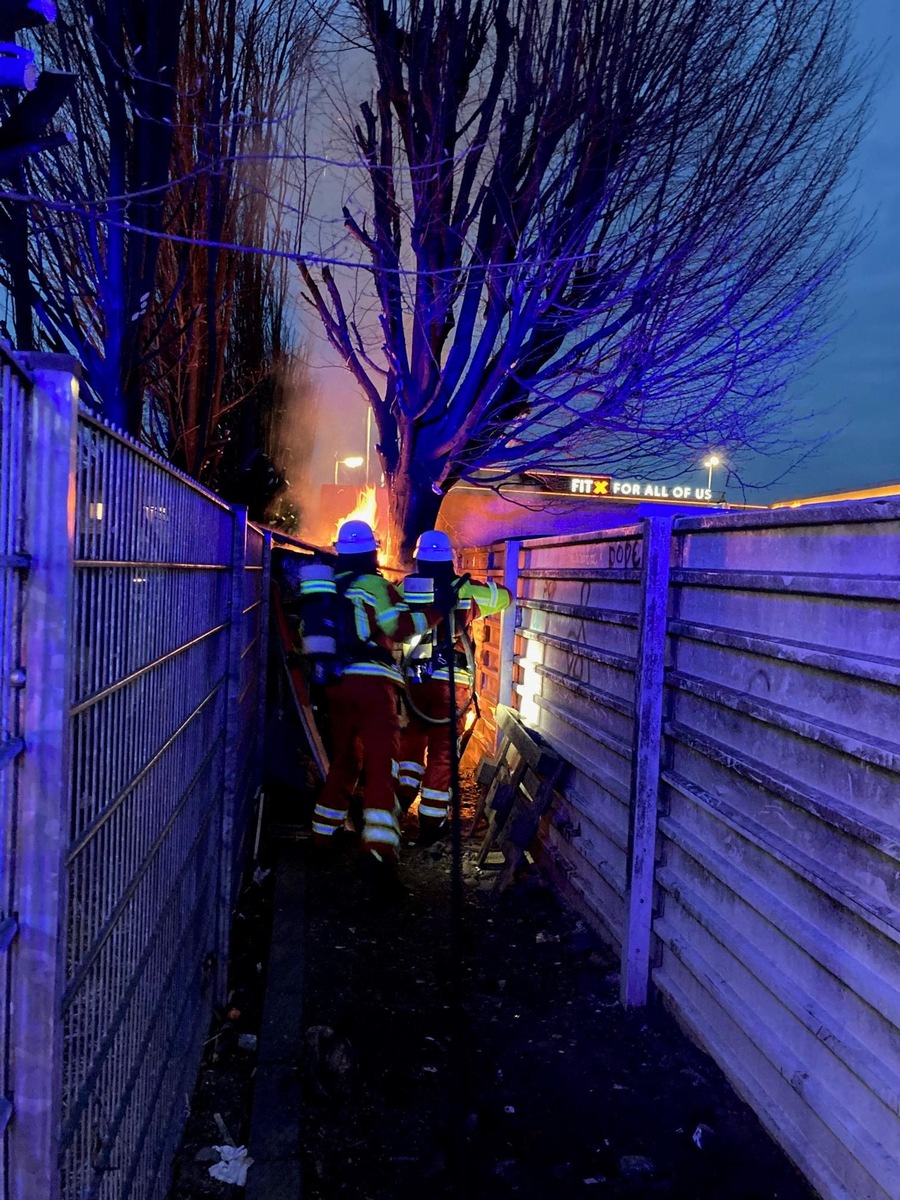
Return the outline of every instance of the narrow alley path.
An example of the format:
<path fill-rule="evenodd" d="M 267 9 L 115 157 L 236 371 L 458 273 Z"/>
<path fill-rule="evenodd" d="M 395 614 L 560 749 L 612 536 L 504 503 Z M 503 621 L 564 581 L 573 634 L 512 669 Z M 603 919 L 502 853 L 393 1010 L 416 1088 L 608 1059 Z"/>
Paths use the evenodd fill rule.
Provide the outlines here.
<path fill-rule="evenodd" d="M 542 1200 L 608 1196 L 677 1197 L 683 1200 L 810 1200 L 811 1192 L 706 1056 L 695 1050 L 660 1007 L 626 1014 L 618 1005 L 617 959 L 533 872 L 501 896 L 493 893 L 491 876 L 474 870 L 475 841 L 466 844 L 464 964 L 465 1198 Z M 350 855 L 325 864 L 310 858 L 308 845 L 294 844 L 288 855 L 302 878 L 302 911 L 276 913 L 276 951 L 269 966 L 268 987 L 279 986 L 278 973 L 302 973 L 299 1139 L 303 1200 L 449 1200 L 448 1161 L 452 1127 L 448 1096 L 452 1037 L 449 1001 L 449 847 L 404 850 L 404 877 L 411 890 L 406 903 L 386 909 L 373 907 Z M 259 1096 L 253 1122 L 274 1126 L 297 1113 L 259 1112 Z M 476 786 L 468 779 L 463 809 L 472 812 Z M 271 1196 L 296 1195 L 292 1185 L 274 1189 Z"/>
<path fill-rule="evenodd" d="M 618 1006 L 618 960 L 543 883 L 536 871 L 498 897 L 490 875 L 474 870 L 475 841 L 467 843 L 463 1042 L 466 1078 L 466 1198 L 560 1198 L 609 1195 L 676 1196 L 685 1200 L 803 1200 L 811 1193 L 708 1058 L 696 1051 L 660 1008 L 628 1013 Z M 412 892 L 406 904 L 383 912 L 371 910 L 350 862 L 307 866 L 305 1029 L 328 1026 L 343 1043 L 333 1069 L 326 1054 L 307 1059 L 302 1138 L 306 1197 L 312 1200 L 394 1200 L 451 1195 L 446 1177 L 451 1134 L 448 1093 L 451 1028 L 449 1006 L 449 846 L 405 851 L 404 874 Z M 469 781 L 467 811 L 474 807 L 474 785 Z"/>

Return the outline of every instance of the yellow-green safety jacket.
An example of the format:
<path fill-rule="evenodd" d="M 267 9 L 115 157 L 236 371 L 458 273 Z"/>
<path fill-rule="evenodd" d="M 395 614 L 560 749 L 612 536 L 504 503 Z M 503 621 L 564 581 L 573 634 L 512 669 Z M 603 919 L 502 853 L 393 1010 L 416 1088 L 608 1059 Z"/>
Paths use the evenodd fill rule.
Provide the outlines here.
<path fill-rule="evenodd" d="M 454 671 L 454 680 L 458 685 L 471 686 L 473 682 L 464 650 L 463 635 L 470 636 L 472 621 L 503 611 L 512 603 L 513 597 L 508 589 L 493 582 L 484 582 L 470 579 L 461 586 L 453 616 L 452 643 L 456 652 Z M 414 637 L 407 639 L 404 648 L 404 657 L 412 668 L 412 678 L 421 677 L 449 682 L 449 668 L 440 655 L 440 631 L 431 625 L 426 631 L 418 631 Z M 427 590 L 427 581 L 422 577 L 416 577 L 419 586 L 415 592 L 401 585 L 401 592 L 406 600 L 406 591 L 409 591 L 409 608 L 413 612 L 434 603 L 434 592 Z"/>
<path fill-rule="evenodd" d="M 433 606 L 412 611 L 398 588 L 379 574 L 365 574 L 349 580 L 346 574 L 336 576 L 337 585 L 348 584 L 343 594 L 352 602 L 356 629 L 360 644 L 359 648 L 353 655 L 356 660 L 344 666 L 343 673 L 350 675 L 382 675 L 402 685 L 402 675 L 397 663 L 382 661 L 384 654 L 367 656 L 366 647 L 389 652 L 412 636 L 427 634 L 428 628 L 439 620 L 439 611 Z"/>

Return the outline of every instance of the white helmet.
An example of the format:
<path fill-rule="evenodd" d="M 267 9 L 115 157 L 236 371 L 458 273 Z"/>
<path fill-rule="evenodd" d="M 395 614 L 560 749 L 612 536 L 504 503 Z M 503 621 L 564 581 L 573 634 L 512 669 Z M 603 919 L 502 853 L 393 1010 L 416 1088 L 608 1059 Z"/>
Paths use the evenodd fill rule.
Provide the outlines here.
<path fill-rule="evenodd" d="M 446 533 L 436 530 L 430 530 L 421 534 L 417 542 L 415 550 L 415 558 L 424 562 L 453 562 L 453 552 L 451 543 Z"/>
<path fill-rule="evenodd" d="M 377 550 L 377 543 L 372 529 L 369 524 L 361 520 L 347 520 L 340 526 L 337 539 L 334 544 L 337 554 L 359 554 Z"/>

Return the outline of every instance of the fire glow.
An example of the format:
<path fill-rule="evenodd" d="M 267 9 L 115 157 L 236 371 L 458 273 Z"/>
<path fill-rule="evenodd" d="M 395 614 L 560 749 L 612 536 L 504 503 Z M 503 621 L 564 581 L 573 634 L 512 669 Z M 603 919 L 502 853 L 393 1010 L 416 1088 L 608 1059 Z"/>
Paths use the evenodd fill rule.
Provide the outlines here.
<path fill-rule="evenodd" d="M 336 540 L 342 525 L 348 520 L 361 520 L 366 522 L 374 531 L 376 518 L 376 490 L 374 486 L 368 486 L 359 492 L 355 508 L 339 520 L 336 524 L 332 540 Z"/>
<path fill-rule="evenodd" d="M 339 519 L 335 527 L 332 540 L 336 541 L 341 527 L 347 520 L 361 520 L 366 522 L 373 530 L 380 547 L 379 556 L 379 562 L 383 562 L 383 538 L 377 524 L 377 490 L 375 486 L 369 485 L 359 491 L 356 505 L 353 510 Z"/>

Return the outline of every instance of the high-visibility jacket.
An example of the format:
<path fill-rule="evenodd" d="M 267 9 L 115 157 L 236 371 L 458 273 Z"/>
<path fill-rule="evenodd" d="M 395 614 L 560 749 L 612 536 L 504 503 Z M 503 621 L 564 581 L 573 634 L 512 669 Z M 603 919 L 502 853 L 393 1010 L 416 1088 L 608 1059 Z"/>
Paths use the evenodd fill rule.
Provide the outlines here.
<path fill-rule="evenodd" d="M 510 606 L 513 597 L 508 589 L 493 582 L 485 582 L 469 579 L 461 586 L 451 619 L 453 624 L 451 642 L 456 652 L 454 671 L 455 683 L 471 686 L 472 679 L 464 650 L 463 634 L 468 635 L 473 621 L 499 612 Z M 449 681 L 449 668 L 440 655 L 442 628 L 431 625 L 426 631 L 419 632 L 405 643 L 404 652 L 410 667 L 431 679 Z M 430 593 L 415 592 L 416 600 L 430 600 Z"/>
<path fill-rule="evenodd" d="M 348 639 L 348 643 L 340 648 L 345 660 L 343 675 L 376 675 L 386 677 L 402 685 L 402 673 L 391 655 L 393 647 L 417 635 L 426 635 L 428 630 L 440 617 L 439 610 L 432 605 L 413 612 L 405 601 L 400 590 L 379 574 L 368 574 L 355 577 L 343 572 L 335 577 L 338 588 L 352 604 L 357 640 Z"/>

